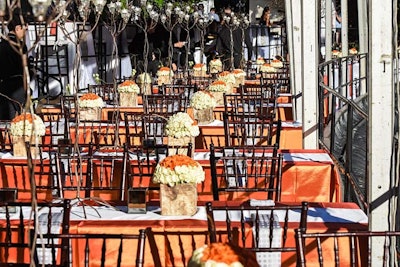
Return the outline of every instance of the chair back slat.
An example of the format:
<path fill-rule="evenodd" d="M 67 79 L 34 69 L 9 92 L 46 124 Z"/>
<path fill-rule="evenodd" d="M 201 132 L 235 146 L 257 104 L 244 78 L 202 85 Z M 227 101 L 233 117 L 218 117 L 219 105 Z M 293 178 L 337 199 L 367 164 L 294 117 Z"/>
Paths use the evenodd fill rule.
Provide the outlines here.
<path fill-rule="evenodd" d="M 379 231 L 357 230 L 351 229 L 332 232 L 310 232 L 300 228 L 295 230 L 297 254 L 298 255 L 297 266 L 302 267 L 314 265 L 324 266 L 325 265 L 335 264 L 335 266 L 347 265 L 350 266 L 395 266 L 393 260 L 397 262 L 397 257 L 398 253 L 396 245 L 400 237 L 400 231 Z"/>
<path fill-rule="evenodd" d="M 292 253 L 295 257 L 296 248 L 294 245 L 284 241 L 290 238 L 294 241 L 294 233 L 290 231 L 289 224 L 294 221 L 288 219 L 289 212 L 300 212 L 299 221 L 295 221 L 300 225 L 307 225 L 307 219 L 308 203 L 304 202 L 300 205 L 291 205 L 259 206 L 251 205 L 247 202 L 236 205 L 223 204 L 208 202 L 206 205 L 207 219 L 210 242 L 224 242 L 228 241 L 235 245 L 257 253 L 270 252 Z"/>

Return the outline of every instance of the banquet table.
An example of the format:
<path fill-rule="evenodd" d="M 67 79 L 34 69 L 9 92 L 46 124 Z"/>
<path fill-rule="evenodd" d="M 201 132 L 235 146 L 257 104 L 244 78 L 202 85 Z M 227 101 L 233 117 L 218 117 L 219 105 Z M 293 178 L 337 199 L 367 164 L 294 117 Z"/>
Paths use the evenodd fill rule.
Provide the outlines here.
<path fill-rule="evenodd" d="M 104 206 L 84 206 L 74 205 L 71 210 L 70 233 L 75 234 L 95 233 L 130 234 L 137 234 L 139 229 L 148 228 L 148 234 L 145 247 L 145 266 L 186 266 L 193 251 L 208 242 L 207 219 L 204 202 L 198 202 L 198 212 L 192 216 L 161 216 L 157 203 L 148 203 L 146 214 L 128 214 L 124 205 L 113 208 Z M 313 232 L 330 231 L 367 230 L 367 216 L 355 203 L 310 203 L 307 220 L 307 232 Z M 287 246 L 295 246 L 294 230 L 299 226 L 300 210 L 290 210 L 289 215 L 289 227 L 288 238 L 286 242 Z M 72 242 L 72 252 L 73 266 L 83 266 L 83 249 L 79 243 Z M 296 266 L 296 253 L 281 253 L 281 266 Z M 128 255 L 133 255 L 136 248 L 132 246 L 131 250 L 125 251 L 123 257 L 123 267 L 132 264 L 133 257 Z M 107 249 L 107 266 L 114 266 L 113 247 Z M 235 205 L 239 204 L 232 202 L 216 202 L 212 204 Z M 342 263 L 346 265 L 349 257 L 341 257 Z M 4 224 L 4 214 L 0 214 L 0 224 Z M 277 213 L 280 223 L 284 221 L 282 214 Z M 91 259 L 96 257 L 96 250 L 92 249 Z M 275 205 L 288 205 L 297 203 L 275 203 Z M 217 214 L 216 221 L 223 219 Z M 332 255 L 326 257 L 333 260 Z"/>
<path fill-rule="evenodd" d="M 281 201 L 290 202 L 312 201 L 315 202 L 340 202 L 342 198 L 340 184 L 340 178 L 339 173 L 329 155 L 324 150 L 282 150 L 283 156 L 282 186 Z M 30 189 L 31 189 L 26 159 L 13 157 L 10 153 L 4 153 L 0 160 L 0 188 L 18 188 L 18 200 L 25 200 L 30 199 Z M 198 196 L 198 200 L 208 201 L 213 200 L 211 181 L 211 175 L 209 157 L 209 151 L 203 150 L 196 150 L 194 159 L 198 161 L 202 166 L 206 174 L 206 180 L 197 186 Z M 43 175 L 34 175 L 38 185 L 48 185 L 50 180 L 54 178 L 51 174 Z M 37 195 L 40 200 L 49 200 L 53 197 L 51 191 L 37 189 Z M 148 179 L 134 182 L 130 187 L 147 187 L 152 185 L 151 181 Z M 135 159 L 131 159 L 130 163 L 132 173 L 139 173 L 138 166 Z M 50 159 L 45 159 L 37 165 L 37 168 L 41 167 L 50 168 Z M 245 200 L 249 199 L 249 195 L 244 194 L 235 196 L 235 198 Z M 150 198 L 157 199 L 158 191 L 153 195 L 148 194 Z M 221 171 L 221 166 L 217 167 L 217 171 Z"/>

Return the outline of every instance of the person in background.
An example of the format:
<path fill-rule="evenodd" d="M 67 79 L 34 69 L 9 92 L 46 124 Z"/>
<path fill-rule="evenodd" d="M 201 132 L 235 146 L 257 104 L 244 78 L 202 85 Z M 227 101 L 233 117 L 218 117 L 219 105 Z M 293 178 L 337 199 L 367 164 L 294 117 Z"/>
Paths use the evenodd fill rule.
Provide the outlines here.
<path fill-rule="evenodd" d="M 11 20 L 8 22 L 7 27 L 9 32 L 7 36 L 2 38 L 0 44 L 0 57 L 1 61 L 0 68 L 0 120 L 12 120 L 16 115 L 21 113 L 26 100 L 26 90 L 24 87 L 24 70 L 21 52 L 26 54 L 27 50 L 24 39 L 26 32 L 27 26 L 23 17 L 16 11 L 12 16 Z"/>
<path fill-rule="evenodd" d="M 259 30 L 257 33 L 257 39 L 258 55 L 266 59 L 270 58 L 270 28 L 272 25 L 270 18 L 271 18 L 271 11 L 270 9 L 267 5 L 263 10 L 262 15 L 261 15 L 259 24 L 260 26 Z"/>
<path fill-rule="evenodd" d="M 211 18 L 212 16 L 213 20 L 214 21 L 218 23 L 220 22 L 220 18 L 218 14 L 217 15 L 216 10 L 213 6 L 213 8 L 211 8 L 209 14 L 209 18 Z"/>

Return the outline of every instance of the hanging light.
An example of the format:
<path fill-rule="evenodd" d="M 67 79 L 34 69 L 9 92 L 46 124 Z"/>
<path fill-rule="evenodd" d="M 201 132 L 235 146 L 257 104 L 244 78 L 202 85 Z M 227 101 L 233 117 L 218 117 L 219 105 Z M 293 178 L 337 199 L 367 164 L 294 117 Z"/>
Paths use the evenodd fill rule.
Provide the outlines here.
<path fill-rule="evenodd" d="M 95 8 L 95 10 L 97 14 L 101 14 L 103 10 L 106 3 L 106 0 L 95 0 L 93 1 Z"/>
<path fill-rule="evenodd" d="M 121 15 L 121 17 L 125 24 L 126 23 L 129 21 L 131 15 L 128 9 L 124 8 L 123 8 L 120 13 Z"/>
<path fill-rule="evenodd" d="M 29 0 L 29 2 L 32 7 L 33 14 L 38 21 L 43 21 L 45 20 L 45 16 L 48 8 L 51 4 L 52 1 L 50 0 Z M 6 1 L 4 0 L 0 0 L 1 1 Z"/>

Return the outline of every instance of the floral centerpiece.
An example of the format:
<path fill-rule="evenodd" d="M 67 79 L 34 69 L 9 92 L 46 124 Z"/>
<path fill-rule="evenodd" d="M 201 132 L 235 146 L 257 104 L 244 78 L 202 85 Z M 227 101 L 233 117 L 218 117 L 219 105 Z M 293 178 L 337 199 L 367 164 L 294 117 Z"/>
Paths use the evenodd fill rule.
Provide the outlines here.
<path fill-rule="evenodd" d="M 236 81 L 235 78 L 234 74 L 228 71 L 224 71 L 220 73 L 219 72 L 217 80 L 224 81 L 228 87 L 227 92 L 228 90 L 228 93 L 232 92 L 234 86 Z"/>
<path fill-rule="evenodd" d="M 258 57 L 256 61 L 257 70 L 258 72 L 260 68 L 264 63 L 265 65 L 265 61 L 263 57 Z"/>
<path fill-rule="evenodd" d="M 41 137 L 44 136 L 46 131 L 45 126 L 41 118 L 34 114 L 28 113 L 24 113 L 17 116 L 11 121 L 10 130 L 12 138 L 13 148 L 13 155 L 16 156 L 26 157 L 27 153 L 26 149 L 25 142 L 29 142 L 32 144 L 41 144 Z M 31 155 L 36 155 L 34 145 L 31 150 Z"/>
<path fill-rule="evenodd" d="M 263 72 L 274 73 L 276 72 L 276 69 L 275 68 L 271 66 L 272 65 L 268 63 L 264 63 L 260 68 L 260 72 L 265 73 Z"/>
<path fill-rule="evenodd" d="M 235 69 L 232 71 L 233 77 L 234 75 L 235 81 L 234 86 L 237 87 L 238 87 L 245 84 L 245 80 L 246 74 L 242 69 Z"/>
<path fill-rule="evenodd" d="M 224 93 L 228 93 L 229 92 L 229 88 L 225 82 L 221 80 L 216 80 L 218 81 L 214 81 L 212 84 L 211 83 L 207 89 L 214 97 L 216 101 L 217 105 L 223 105 L 224 103 Z"/>
<path fill-rule="evenodd" d="M 174 76 L 174 72 L 168 67 L 162 67 L 157 71 L 157 75 L 158 79 L 157 78 L 158 85 L 167 84 L 172 84 L 172 79 Z"/>
<path fill-rule="evenodd" d="M 272 60 L 270 64 L 271 64 L 272 67 L 277 68 L 283 68 L 283 63 L 282 61 L 278 59 L 273 59 L 275 60 Z"/>
<path fill-rule="evenodd" d="M 193 76 L 196 77 L 205 77 L 206 75 L 207 70 L 207 66 L 204 64 L 200 63 L 193 65 Z"/>
<path fill-rule="evenodd" d="M 121 106 L 137 106 L 137 96 L 140 91 L 140 90 L 139 86 L 133 81 L 131 80 L 127 80 L 122 83 L 118 85 L 117 90 L 119 94 L 120 107 Z"/>
<path fill-rule="evenodd" d="M 190 260 L 189 259 L 188 267 L 204 267 L 208 266 L 229 267 L 258 267 L 259 265 L 253 253 L 242 248 L 237 247 L 226 243 L 210 243 L 212 244 L 205 245 L 199 248 L 194 251 Z"/>
<path fill-rule="evenodd" d="M 334 49 L 336 50 L 332 50 L 332 56 L 335 57 L 341 57 L 342 54 L 341 51 Z"/>
<path fill-rule="evenodd" d="M 216 101 L 214 97 L 210 92 L 206 91 L 196 91 L 198 92 L 194 93 L 190 100 L 190 105 L 194 110 L 194 116 L 196 120 L 197 120 L 199 124 L 207 124 L 213 121 L 214 119 L 213 108 L 217 105 Z"/>
<path fill-rule="evenodd" d="M 104 103 L 101 97 L 93 93 L 87 93 L 83 95 L 78 99 L 79 115 L 79 119 L 82 120 L 100 120 L 101 116 L 101 109 L 104 105 Z"/>
<path fill-rule="evenodd" d="M 148 73 L 142 73 L 138 75 L 136 81 L 140 89 L 142 94 L 148 95 L 152 93 L 152 79 L 150 74 Z"/>
<path fill-rule="evenodd" d="M 168 156 L 159 163 L 156 167 L 153 176 L 153 182 L 160 183 L 160 197 L 161 215 L 188 215 L 190 216 L 195 214 L 197 210 L 197 191 L 196 184 L 203 182 L 205 179 L 205 173 L 199 163 L 186 155 L 177 154 L 177 155 Z"/>
<path fill-rule="evenodd" d="M 354 47 L 349 49 L 349 53 L 350 55 L 354 55 L 358 54 L 358 52 L 356 48 Z"/>
<path fill-rule="evenodd" d="M 196 121 L 195 121 L 186 113 L 182 112 L 178 112 L 170 117 L 169 118 L 165 127 L 166 134 L 168 137 L 168 145 L 175 147 L 178 146 L 186 146 L 190 143 L 192 144 L 192 148 L 191 155 L 194 156 L 194 144 L 195 146 L 194 138 L 200 134 L 199 128 Z M 172 148 L 169 152 L 169 155 L 177 153 L 180 154 L 188 154 L 187 149 L 182 148 L 177 150 Z"/>
<path fill-rule="evenodd" d="M 222 72 L 223 67 L 222 65 L 222 61 L 219 59 L 212 59 L 209 63 L 209 70 L 211 74 L 215 74 L 221 72 Z"/>

